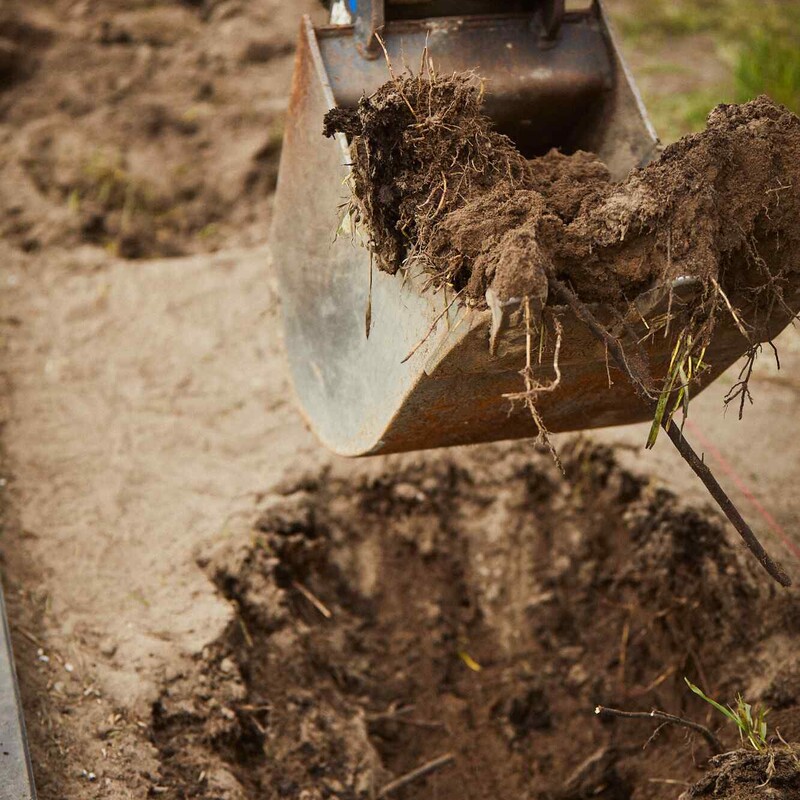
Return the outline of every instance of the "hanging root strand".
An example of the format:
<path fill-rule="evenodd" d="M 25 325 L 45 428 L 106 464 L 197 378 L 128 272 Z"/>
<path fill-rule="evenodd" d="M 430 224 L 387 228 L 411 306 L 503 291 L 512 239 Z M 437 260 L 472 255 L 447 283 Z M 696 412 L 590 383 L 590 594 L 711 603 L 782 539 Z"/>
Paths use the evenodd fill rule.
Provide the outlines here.
<path fill-rule="evenodd" d="M 732 403 L 738 400 L 739 407 L 738 412 L 738 419 L 742 420 L 746 401 L 753 406 L 753 401 L 749 386 L 755 362 L 761 350 L 761 344 L 756 344 L 749 349 L 745 355 L 745 363 L 740 371 L 738 379 L 725 396 L 724 403 L 726 407 Z"/>
<path fill-rule="evenodd" d="M 537 443 L 545 445 L 559 469 L 563 474 L 564 468 L 550 437 L 549 432 L 536 405 L 536 401 L 539 395 L 555 391 L 561 383 L 561 373 L 559 362 L 563 331 L 563 326 L 558 318 L 553 318 L 556 335 L 552 366 L 555 377 L 548 383 L 540 383 L 536 377 L 533 365 L 533 339 L 534 327 L 531 314 L 530 300 L 527 296 L 523 301 L 524 317 L 526 328 L 526 365 L 520 372 L 524 382 L 524 390 L 520 392 L 505 394 L 504 398 L 510 401 L 512 405 L 519 402 L 528 410 L 538 430 Z M 540 334 L 544 334 L 543 321 Z M 541 356 L 541 346 L 539 351 Z"/>
<path fill-rule="evenodd" d="M 671 442 L 704 485 L 712 497 L 740 535 L 745 544 L 769 575 L 783 587 L 791 586 L 791 580 L 782 567 L 772 559 L 734 504 L 719 484 L 712 472 L 687 441 L 679 427 L 671 418 L 664 415 L 661 424 Z M 614 337 L 599 323 L 590 310 L 565 283 L 551 276 L 549 283 L 551 294 L 570 308 L 577 318 L 583 322 L 598 341 L 606 346 L 613 360 L 628 378 L 641 401 L 656 412 L 656 405 L 648 388 L 652 383 L 652 378 L 639 363 L 627 358 L 619 340 Z"/>

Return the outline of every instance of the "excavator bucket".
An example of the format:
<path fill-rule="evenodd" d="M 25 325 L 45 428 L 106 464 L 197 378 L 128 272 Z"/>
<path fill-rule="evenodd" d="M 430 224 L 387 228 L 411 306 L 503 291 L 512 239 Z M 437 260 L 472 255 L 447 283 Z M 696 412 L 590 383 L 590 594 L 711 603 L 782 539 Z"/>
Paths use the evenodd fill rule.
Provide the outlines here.
<path fill-rule="evenodd" d="M 523 405 L 512 406 L 507 396 L 522 389 L 521 373 L 531 346 L 518 311 L 493 349 L 488 346 L 493 312 L 459 305 L 443 292 L 422 291 L 423 278 L 372 270 L 369 251 L 350 235 L 337 236 L 343 206 L 348 200 L 349 149 L 343 134 L 329 140 L 322 137 L 322 118 L 333 106 L 352 107 L 389 79 L 381 41 L 393 65 L 418 65 L 425 47 L 439 73 L 473 70 L 486 80 L 485 111 L 508 137 L 530 158 L 556 147 L 567 153 L 582 149 L 597 153 L 617 179 L 652 159 L 658 153 L 657 140 L 599 2 L 566 12 L 562 2 L 401 1 L 358 0 L 351 24 L 314 28 L 307 18 L 302 21 L 282 156 L 271 237 L 276 282 L 281 302 L 285 343 L 296 394 L 307 422 L 325 446 L 342 455 L 357 456 L 537 436 L 537 425 Z M 609 370 L 607 353 L 578 319 L 560 310 L 563 331 L 558 389 L 537 397 L 537 409 L 548 431 L 557 432 L 641 422 L 651 414 L 621 374 Z M 693 297 L 695 286 L 688 280 L 641 296 L 622 325 L 625 335 L 644 340 L 654 376 L 666 374 L 672 346 L 664 337 L 646 337 L 649 321 Z M 705 359 L 711 366 L 699 377 L 701 390 L 749 349 L 733 322 L 720 322 Z M 555 323 L 546 310 L 542 381 L 552 378 Z M 773 317 L 767 334 L 773 337 L 789 322 L 787 315 Z"/>

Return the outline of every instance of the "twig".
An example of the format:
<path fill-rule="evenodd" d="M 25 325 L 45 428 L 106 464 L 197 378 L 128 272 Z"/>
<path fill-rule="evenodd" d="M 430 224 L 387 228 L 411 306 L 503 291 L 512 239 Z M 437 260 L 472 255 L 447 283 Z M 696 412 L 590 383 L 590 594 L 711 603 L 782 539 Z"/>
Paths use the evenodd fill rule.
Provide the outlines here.
<path fill-rule="evenodd" d="M 668 436 L 680 454 L 701 480 L 713 498 L 735 528 L 744 542 L 762 566 L 781 586 L 788 587 L 792 585 L 792 581 L 782 567 L 772 559 L 748 524 L 722 488 L 707 465 L 699 458 L 687 441 L 676 424 L 671 419 L 665 429 Z"/>
<path fill-rule="evenodd" d="M 308 588 L 298 581 L 292 581 L 292 585 L 318 612 L 327 619 L 331 619 L 333 615 L 329 608 L 322 603 Z"/>
<path fill-rule="evenodd" d="M 687 782 L 674 779 L 669 779 L 649 778 L 647 782 L 669 785 L 682 786 L 689 787 L 692 785 Z"/>
<path fill-rule="evenodd" d="M 428 730 L 442 730 L 447 728 L 443 722 L 424 720 L 403 716 L 398 712 L 394 714 L 388 712 L 386 713 L 370 715 L 366 717 L 368 722 L 379 722 L 383 721 L 395 723 Z"/>
<path fill-rule="evenodd" d="M 733 319 L 736 326 L 743 337 L 750 343 L 750 338 L 744 327 L 744 325 L 732 305 L 729 299 L 716 279 L 712 277 L 711 282 L 723 300 L 727 308 Z"/>
<path fill-rule="evenodd" d="M 673 420 L 664 416 L 662 426 L 679 453 L 700 479 L 712 497 L 740 535 L 746 545 L 771 577 L 784 587 L 790 586 L 792 581 L 780 565 L 776 563 L 766 551 L 752 530 L 718 482 L 709 468 L 695 452 Z M 641 374 L 640 367 L 629 362 L 626 358 L 620 342 L 600 324 L 589 309 L 567 285 L 552 277 L 549 282 L 552 294 L 567 304 L 573 312 L 606 347 L 619 368 L 626 374 L 640 400 L 655 411 L 655 402 L 648 387 L 649 377 Z"/>
<path fill-rule="evenodd" d="M 411 771 L 389 783 L 379 790 L 376 796 L 376 800 L 386 797 L 398 790 L 417 780 L 421 779 L 446 766 L 454 762 L 455 758 L 454 754 L 448 753 L 425 764 Z"/>
<path fill-rule="evenodd" d="M 595 714 L 606 717 L 618 717 L 632 719 L 656 719 L 668 723 L 688 728 L 702 735 L 708 744 L 714 755 L 722 753 L 724 749 L 718 738 L 706 727 L 698 723 L 657 710 L 652 710 L 648 712 L 636 712 L 624 711 L 597 705 L 595 709 Z"/>
<path fill-rule="evenodd" d="M 449 310 L 464 290 L 464 288 L 456 293 L 450 302 L 446 304 L 444 308 L 437 317 L 436 317 L 428 330 L 422 338 L 401 361 L 401 363 L 407 362 L 417 351 L 433 332 L 439 322 Z"/>
<path fill-rule="evenodd" d="M 40 640 L 36 636 L 26 629 L 21 627 L 16 627 L 11 630 L 19 633 L 27 639 L 32 643 L 38 647 L 42 647 L 43 646 Z"/>
<path fill-rule="evenodd" d="M 389 721 L 425 729 L 434 730 L 448 729 L 444 722 L 417 719 L 404 716 L 416 710 L 414 705 L 409 705 L 398 708 L 390 707 L 388 711 L 367 715 L 366 718 L 367 722 Z"/>

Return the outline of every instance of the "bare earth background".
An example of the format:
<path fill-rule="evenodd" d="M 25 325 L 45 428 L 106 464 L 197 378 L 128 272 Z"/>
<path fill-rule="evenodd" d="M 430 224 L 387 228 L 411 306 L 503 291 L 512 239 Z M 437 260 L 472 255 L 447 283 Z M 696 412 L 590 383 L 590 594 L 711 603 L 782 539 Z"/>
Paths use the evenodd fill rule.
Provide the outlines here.
<path fill-rule="evenodd" d="M 333 458 L 316 444 L 293 408 L 269 278 L 268 229 L 296 27 L 301 12 L 320 14 L 314 2 L 121 2 L 11 0 L 0 7 L 0 308 L 3 533 L 3 573 L 41 798 L 190 796 L 163 781 L 162 752 L 151 734 L 153 706 L 169 683 L 178 680 L 235 619 L 236 609 L 198 566 L 198 555 L 232 534 L 272 486 L 329 463 L 343 476 L 366 468 Z M 799 518 L 797 497 L 800 375 L 800 336 L 791 329 L 780 338 L 781 372 L 763 358 L 752 386 L 755 402 L 742 423 L 723 417 L 721 398 L 736 376 L 730 373 L 692 405 L 693 420 L 791 536 Z M 692 126 L 671 98 L 723 85 L 730 68 L 712 44 L 712 33 L 690 31 L 666 42 L 629 30 L 629 56 L 660 121 L 671 131 Z M 706 498 L 662 441 L 652 454 L 641 449 L 646 432 L 640 427 L 591 433 L 592 440 L 615 444 L 623 464 L 703 505 Z M 755 512 L 729 475 L 720 476 L 797 581 L 799 561 Z M 655 81 L 656 65 L 689 60 L 693 67 Z M 499 459 L 498 448 L 472 448 L 469 459 Z M 382 459 L 368 469 L 401 468 L 409 458 Z M 610 6 L 623 19 L 635 4 L 619 0 Z M 217 796 L 238 797 L 230 787 Z"/>

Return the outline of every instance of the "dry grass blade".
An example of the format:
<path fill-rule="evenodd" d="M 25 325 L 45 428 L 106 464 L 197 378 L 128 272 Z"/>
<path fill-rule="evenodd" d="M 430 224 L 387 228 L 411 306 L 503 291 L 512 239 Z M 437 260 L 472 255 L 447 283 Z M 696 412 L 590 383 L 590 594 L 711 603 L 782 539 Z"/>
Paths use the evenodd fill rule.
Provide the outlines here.
<path fill-rule="evenodd" d="M 416 781 L 421 779 L 451 764 L 455 761 L 455 756 L 451 752 L 438 758 L 434 759 L 391 782 L 379 790 L 376 796 L 377 800 L 388 796 Z"/>
<path fill-rule="evenodd" d="M 440 321 L 447 313 L 459 297 L 462 292 L 457 292 L 451 300 L 446 304 L 444 308 L 433 321 L 427 332 L 425 334 L 414 346 L 408 354 L 402 359 L 401 363 L 405 363 L 412 357 L 431 335 Z"/>

